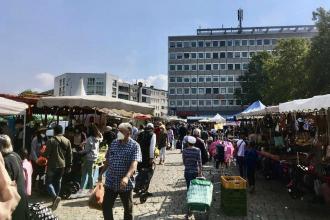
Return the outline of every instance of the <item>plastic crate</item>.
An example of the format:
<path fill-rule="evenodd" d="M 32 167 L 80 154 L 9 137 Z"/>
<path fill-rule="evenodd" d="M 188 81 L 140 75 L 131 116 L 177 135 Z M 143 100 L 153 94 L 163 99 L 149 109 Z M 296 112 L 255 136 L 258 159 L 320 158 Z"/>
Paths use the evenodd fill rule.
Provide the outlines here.
<path fill-rule="evenodd" d="M 226 215 L 231 216 L 246 216 L 247 214 L 247 196 L 246 189 L 226 189 L 222 184 L 221 189 L 221 208 Z"/>
<path fill-rule="evenodd" d="M 195 179 L 191 181 L 189 189 L 187 194 L 187 198 L 188 208 L 193 211 L 206 211 L 210 208 L 212 200 L 213 190 L 213 185 L 210 181 L 197 179 Z"/>
<path fill-rule="evenodd" d="M 239 176 L 221 176 L 221 184 L 224 188 L 229 189 L 246 189 L 247 183 L 247 181 L 241 177 Z"/>

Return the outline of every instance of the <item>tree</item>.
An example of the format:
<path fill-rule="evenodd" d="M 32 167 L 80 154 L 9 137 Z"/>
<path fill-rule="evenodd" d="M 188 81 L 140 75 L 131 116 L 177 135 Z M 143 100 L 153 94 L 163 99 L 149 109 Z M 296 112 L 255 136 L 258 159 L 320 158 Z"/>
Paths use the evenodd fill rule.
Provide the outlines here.
<path fill-rule="evenodd" d="M 319 34 L 312 39 L 311 49 L 307 63 L 310 71 L 309 80 L 310 80 L 308 92 L 309 96 L 324 94 L 330 93 L 330 12 L 322 8 L 318 8 L 313 14 L 313 19 L 316 23 Z"/>
<path fill-rule="evenodd" d="M 18 95 L 21 96 L 29 96 L 38 94 L 38 92 L 34 91 L 30 90 L 32 89 L 29 89 L 25 90 Z"/>

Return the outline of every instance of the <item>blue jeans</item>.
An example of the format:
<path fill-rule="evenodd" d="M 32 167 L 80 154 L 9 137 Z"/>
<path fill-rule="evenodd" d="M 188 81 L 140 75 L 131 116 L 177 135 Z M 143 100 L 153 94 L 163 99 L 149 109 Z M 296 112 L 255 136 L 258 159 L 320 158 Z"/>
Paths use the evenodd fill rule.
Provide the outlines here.
<path fill-rule="evenodd" d="M 186 181 L 187 189 L 189 189 L 190 183 L 190 181 L 197 178 L 198 177 L 198 173 L 187 173 L 185 172 L 184 176 Z"/>
<path fill-rule="evenodd" d="M 83 163 L 82 168 L 82 174 L 81 185 L 81 189 L 84 189 L 85 187 L 86 180 L 87 178 L 87 182 L 86 189 L 92 189 L 93 187 L 93 167 L 94 161 L 87 161 L 87 160 Z"/>
<path fill-rule="evenodd" d="M 64 172 L 64 168 L 54 168 L 56 169 L 51 169 L 47 170 L 47 177 L 46 179 L 47 189 L 50 195 L 54 198 L 55 198 L 59 195 L 61 188 L 61 182 Z"/>

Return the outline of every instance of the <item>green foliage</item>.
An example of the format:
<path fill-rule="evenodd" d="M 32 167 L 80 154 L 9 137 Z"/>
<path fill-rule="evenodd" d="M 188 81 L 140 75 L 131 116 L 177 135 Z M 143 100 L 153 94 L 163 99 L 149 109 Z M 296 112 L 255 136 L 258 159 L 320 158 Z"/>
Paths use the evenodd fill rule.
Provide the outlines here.
<path fill-rule="evenodd" d="M 30 90 L 32 89 L 29 89 L 25 90 L 18 95 L 21 96 L 25 96 L 38 94 L 38 92 L 34 91 Z"/>

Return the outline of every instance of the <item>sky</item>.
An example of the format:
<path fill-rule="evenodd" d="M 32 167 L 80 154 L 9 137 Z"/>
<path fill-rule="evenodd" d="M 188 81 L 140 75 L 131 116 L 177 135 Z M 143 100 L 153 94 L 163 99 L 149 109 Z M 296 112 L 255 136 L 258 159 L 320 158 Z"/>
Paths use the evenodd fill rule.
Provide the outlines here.
<path fill-rule="evenodd" d="M 237 27 L 237 11 L 241 7 L 244 11 L 243 26 L 286 25 L 313 24 L 312 17 L 312 11 L 321 6 L 330 11 L 330 0 L 115 0 L 0 0 L 0 93 L 18 93 L 26 89 L 41 91 L 52 89 L 54 76 L 67 72 L 108 72 L 118 76 L 124 81 L 133 82 L 137 80 L 142 80 L 159 88 L 166 89 L 167 85 L 167 55 L 168 36 L 181 35 L 195 35 L 197 28 Z"/>

